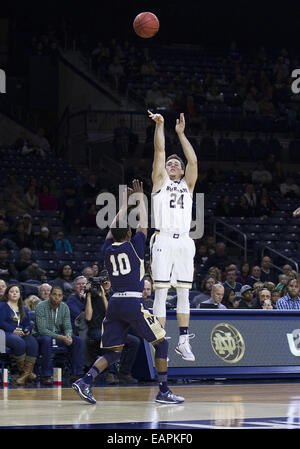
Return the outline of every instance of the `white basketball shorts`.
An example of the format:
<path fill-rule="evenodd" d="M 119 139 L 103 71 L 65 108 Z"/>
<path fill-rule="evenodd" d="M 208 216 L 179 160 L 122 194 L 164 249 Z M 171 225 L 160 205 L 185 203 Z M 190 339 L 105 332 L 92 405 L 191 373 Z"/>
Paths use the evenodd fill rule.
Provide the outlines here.
<path fill-rule="evenodd" d="M 153 288 L 168 288 L 172 285 L 174 288 L 179 287 L 191 289 L 193 280 L 194 270 L 195 242 L 189 236 L 187 233 L 181 235 L 172 233 L 156 232 L 152 236 L 150 242 L 151 268 L 152 272 Z"/>

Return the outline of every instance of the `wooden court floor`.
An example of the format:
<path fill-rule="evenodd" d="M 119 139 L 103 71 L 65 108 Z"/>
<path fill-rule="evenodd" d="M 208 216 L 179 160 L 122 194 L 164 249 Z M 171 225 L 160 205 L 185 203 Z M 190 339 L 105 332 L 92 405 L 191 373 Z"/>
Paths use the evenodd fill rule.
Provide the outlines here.
<path fill-rule="evenodd" d="M 0 388 L 0 429 L 158 429 L 290 429 L 300 429 L 300 382 L 242 383 L 233 382 L 228 384 L 219 382 L 209 383 L 184 384 L 171 386 L 173 392 L 185 397 L 185 402 L 177 405 L 166 405 L 155 403 L 157 387 L 153 385 L 94 387 L 93 392 L 98 404 L 91 405 L 81 400 L 77 394 L 69 387 L 31 388 Z"/>

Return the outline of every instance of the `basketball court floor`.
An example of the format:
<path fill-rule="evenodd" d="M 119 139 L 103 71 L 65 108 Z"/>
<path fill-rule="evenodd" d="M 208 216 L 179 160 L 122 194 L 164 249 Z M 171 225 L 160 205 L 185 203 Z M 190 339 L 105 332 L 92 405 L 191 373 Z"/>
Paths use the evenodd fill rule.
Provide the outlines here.
<path fill-rule="evenodd" d="M 277 381 L 225 381 L 204 381 L 184 383 L 180 381 L 170 385 L 173 392 L 185 397 L 185 402 L 177 405 L 166 405 L 155 403 L 155 397 L 157 393 L 157 386 L 153 383 L 134 386 L 98 386 L 92 389 L 97 402 L 94 406 L 81 400 L 71 387 L 11 388 L 0 388 L 0 430 L 5 429 L 116 429 L 164 429 L 175 430 L 186 433 L 198 429 L 300 429 L 300 384 L 297 380 Z"/>

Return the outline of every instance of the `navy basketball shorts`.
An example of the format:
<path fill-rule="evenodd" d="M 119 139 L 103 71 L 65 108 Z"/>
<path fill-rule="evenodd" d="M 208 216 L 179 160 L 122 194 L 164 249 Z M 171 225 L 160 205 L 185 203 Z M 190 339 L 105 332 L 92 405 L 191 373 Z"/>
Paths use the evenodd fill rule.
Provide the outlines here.
<path fill-rule="evenodd" d="M 101 348 L 109 348 L 124 345 L 129 328 L 130 328 L 140 337 L 151 343 L 163 338 L 167 334 L 155 315 L 151 314 L 149 310 L 144 308 L 140 298 L 127 296 L 128 292 L 125 292 L 119 297 L 112 296 L 109 300 L 105 319 L 103 320 L 102 331 Z"/>

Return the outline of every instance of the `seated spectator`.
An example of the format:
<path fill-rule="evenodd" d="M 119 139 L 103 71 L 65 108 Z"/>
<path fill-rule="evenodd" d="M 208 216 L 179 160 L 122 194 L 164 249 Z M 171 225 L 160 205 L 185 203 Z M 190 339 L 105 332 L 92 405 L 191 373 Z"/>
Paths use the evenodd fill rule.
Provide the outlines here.
<path fill-rule="evenodd" d="M 51 194 L 57 199 L 58 203 L 60 199 L 62 195 L 62 193 L 60 188 L 57 184 L 57 182 L 55 178 L 51 178 L 49 182 L 49 190 L 50 194 Z"/>
<path fill-rule="evenodd" d="M 45 278 L 46 272 L 42 269 L 39 266 L 36 262 L 32 257 L 32 252 L 30 248 L 22 248 L 19 253 L 19 257 L 17 259 L 15 263 L 16 268 L 18 271 L 18 278 L 22 283 L 29 279 L 34 280 L 38 280 L 40 281 Z"/>
<path fill-rule="evenodd" d="M 251 210 L 249 204 L 244 195 L 242 195 L 239 199 L 239 203 L 235 205 L 232 211 L 232 215 L 238 217 L 246 217 L 250 216 L 250 214 Z"/>
<path fill-rule="evenodd" d="M 80 201 L 80 197 L 79 194 L 72 184 L 65 186 L 60 202 L 61 204 L 60 208 L 61 210 L 61 217 L 63 221 L 65 232 L 69 234 L 77 231 L 81 221 L 82 211 L 82 205 Z"/>
<path fill-rule="evenodd" d="M 36 188 L 34 185 L 30 185 L 23 198 L 24 203 L 26 207 L 30 210 L 37 210 L 39 206 L 39 201 L 38 197 L 36 193 Z"/>
<path fill-rule="evenodd" d="M 38 200 L 39 202 L 38 206 L 39 210 L 57 210 L 58 208 L 58 203 L 56 197 L 52 194 L 50 193 L 48 185 L 44 184 L 45 185 L 42 185 L 41 189 L 37 196 L 38 196 Z"/>
<path fill-rule="evenodd" d="M 191 303 L 191 307 L 194 308 L 199 308 L 199 304 L 211 298 L 211 294 L 212 286 L 216 283 L 216 279 L 213 277 L 208 275 L 202 282 L 201 287 L 200 294 L 195 296 L 193 299 Z"/>
<path fill-rule="evenodd" d="M 272 259 L 268 256 L 264 256 L 261 260 L 261 270 L 260 279 L 263 283 L 269 281 L 275 283 L 275 285 L 277 284 L 278 276 L 272 268 L 271 270 Z"/>
<path fill-rule="evenodd" d="M 217 267 L 213 266 L 208 269 L 207 275 L 214 278 L 216 282 L 221 282 L 221 270 Z"/>
<path fill-rule="evenodd" d="M 84 218 L 84 225 L 87 227 L 93 227 L 93 228 L 97 226 L 96 219 L 96 217 L 98 212 L 97 208 L 95 204 L 90 204 Z"/>
<path fill-rule="evenodd" d="M 152 292 L 152 285 L 150 280 L 146 279 L 144 279 L 144 288 L 142 294 L 143 292 L 143 298 L 145 306 L 145 307 L 150 308 L 152 308 L 154 300 Z"/>
<path fill-rule="evenodd" d="M 265 169 L 264 164 L 261 160 L 257 164 L 256 169 L 253 171 L 252 176 L 252 183 L 255 184 L 267 185 L 272 183 L 272 175 L 269 171 Z"/>
<path fill-rule="evenodd" d="M 280 274 L 278 277 L 279 281 L 275 288 L 276 291 L 281 292 L 284 287 L 286 287 L 287 284 L 289 279 L 287 275 L 285 274 Z"/>
<path fill-rule="evenodd" d="M 47 283 L 44 283 L 39 286 L 38 293 L 39 298 L 43 301 L 43 300 L 47 300 L 50 298 L 50 294 L 52 287 L 51 285 Z"/>
<path fill-rule="evenodd" d="M 28 313 L 30 321 L 31 328 L 33 328 L 34 322 L 34 318 L 36 305 L 42 300 L 37 296 L 35 295 L 29 295 L 23 302 L 24 305 L 28 311 Z"/>
<path fill-rule="evenodd" d="M 222 305 L 222 301 L 224 294 L 224 288 L 222 284 L 214 284 L 212 287 L 211 293 L 211 297 L 207 300 L 203 301 L 202 304 L 213 304 L 217 306 L 217 308 L 222 309 L 226 309 L 226 307 L 223 303 Z"/>
<path fill-rule="evenodd" d="M 242 285 L 243 284 L 236 282 L 237 274 L 237 270 L 235 269 L 228 268 L 225 272 L 225 280 L 223 283 L 223 285 L 225 289 L 228 288 L 234 289 L 236 293 L 241 291 Z"/>
<path fill-rule="evenodd" d="M 7 201 L 6 204 L 6 210 L 7 216 L 13 219 L 16 217 L 18 217 L 22 216 L 27 213 L 29 209 L 28 208 L 22 198 L 19 194 L 15 192 L 10 197 Z"/>
<path fill-rule="evenodd" d="M 297 279 L 291 279 L 288 281 L 287 288 L 287 293 L 277 301 L 276 306 L 277 309 L 282 310 L 292 310 L 290 309 L 299 310 L 300 308 L 300 297 L 299 295 L 300 287 L 299 283 Z"/>
<path fill-rule="evenodd" d="M 17 195 L 18 198 L 22 198 L 22 197 L 24 193 L 23 187 L 19 184 L 18 183 L 15 175 L 9 175 L 8 178 L 6 185 L 4 189 L 4 200 L 9 201 L 14 194 L 18 194 Z"/>
<path fill-rule="evenodd" d="M 254 283 L 259 282 L 261 282 L 261 267 L 258 266 L 258 265 L 254 265 L 251 270 L 251 274 L 249 282 L 249 285 L 253 287 Z"/>
<path fill-rule="evenodd" d="M 45 131 L 43 128 L 39 128 L 36 135 L 34 136 L 33 141 L 34 146 L 37 150 L 38 154 L 40 154 L 43 158 L 47 155 L 45 154 L 48 153 L 51 151 L 51 147 L 49 141 L 45 136 Z"/>
<path fill-rule="evenodd" d="M 73 270 L 70 264 L 63 264 L 60 268 L 57 275 L 52 284 L 53 286 L 57 286 L 61 288 L 63 292 L 63 300 L 66 301 L 73 293 L 74 295 L 73 280 Z"/>
<path fill-rule="evenodd" d="M 23 306 L 23 302 L 19 285 L 13 284 L 7 287 L 4 294 L 2 302 L 0 302 L 0 328 L 5 331 L 6 341 L 6 346 L 11 349 L 12 356 L 16 363 L 19 375 L 13 382 L 15 381 L 17 385 L 24 385 L 28 381 L 35 380 L 36 376 L 33 371 L 38 353 L 38 345 L 36 340 L 32 335 L 29 315 L 27 309 Z"/>
<path fill-rule="evenodd" d="M 70 316 L 72 328 L 74 332 L 76 331 L 75 320 L 78 315 L 84 311 L 86 299 L 86 292 L 87 278 L 84 276 L 77 276 L 74 280 L 74 285 L 73 287 L 74 293 L 67 299 L 66 304 L 68 305 L 70 312 Z"/>
<path fill-rule="evenodd" d="M 277 307 L 276 305 L 278 300 L 279 300 L 281 296 L 281 292 L 276 290 L 275 290 L 271 292 L 271 300 L 273 308 L 276 309 Z"/>
<path fill-rule="evenodd" d="M 218 242 L 216 245 L 216 249 L 215 254 L 210 255 L 207 260 L 205 266 L 205 270 L 208 270 L 210 267 L 214 266 L 222 270 L 226 264 L 228 260 L 228 257 L 226 253 L 226 244 L 223 242 Z"/>
<path fill-rule="evenodd" d="M 268 289 L 271 293 L 275 290 L 275 284 L 273 282 L 267 281 L 263 283 L 263 287 Z"/>
<path fill-rule="evenodd" d="M 7 287 L 7 286 L 6 282 L 2 279 L 0 279 L 0 303 L 2 299 L 4 294 Z"/>
<path fill-rule="evenodd" d="M 237 276 L 236 281 L 243 285 L 248 284 L 249 284 L 251 276 L 250 273 L 251 271 L 249 262 L 244 262 L 241 267 L 240 272 Z"/>
<path fill-rule="evenodd" d="M 230 288 L 225 288 L 224 292 L 224 296 L 222 302 L 223 305 L 228 309 L 233 309 L 238 308 L 239 304 L 239 297 L 236 297 L 236 293 L 234 289 Z"/>
<path fill-rule="evenodd" d="M 118 57 L 114 57 L 111 63 L 109 64 L 108 69 L 108 74 L 110 75 L 112 82 L 113 85 L 116 90 L 119 91 L 121 82 L 121 79 L 124 74 L 124 70 L 122 65 L 120 62 Z"/>
<path fill-rule="evenodd" d="M 93 277 L 98 277 L 100 272 L 99 265 L 95 263 L 91 265 L 91 267 L 93 271 Z"/>
<path fill-rule="evenodd" d="M 25 232 L 24 222 L 20 222 L 18 223 L 17 223 L 15 232 L 12 238 L 19 250 L 20 249 L 25 248 L 25 247 L 33 249 L 34 247 L 34 241 L 33 236 Z"/>
<path fill-rule="evenodd" d="M 82 185 L 81 190 L 83 197 L 85 200 L 89 200 L 94 202 L 101 189 L 100 189 L 98 184 L 97 182 L 97 178 L 95 174 L 90 174 L 88 177 L 87 181 Z"/>
<path fill-rule="evenodd" d="M 30 215 L 28 214 L 24 214 L 23 218 L 24 232 L 34 240 L 34 235 L 33 230 L 32 219 Z"/>
<path fill-rule="evenodd" d="M 264 287 L 260 289 L 259 288 L 257 295 L 256 301 L 255 304 L 255 308 L 261 309 L 263 304 L 265 300 L 270 300 L 271 302 L 271 291 Z"/>
<path fill-rule="evenodd" d="M 240 309 L 244 309 L 255 308 L 253 301 L 253 294 L 252 287 L 249 285 L 243 285 L 240 292 L 241 296 L 241 300 L 239 301 L 238 308 Z"/>
<path fill-rule="evenodd" d="M 231 217 L 233 212 L 233 209 L 230 203 L 230 200 L 228 195 L 223 195 L 219 201 L 216 206 L 216 216 L 223 217 L 221 216 L 227 217 Z"/>
<path fill-rule="evenodd" d="M 3 247 L 0 247 L 0 278 L 6 282 L 8 282 L 13 279 L 17 279 L 17 271 L 16 267 L 14 263 L 9 261 L 8 256 L 8 252 L 6 248 L 6 247 L 1 246 Z"/>
<path fill-rule="evenodd" d="M 249 215 L 252 216 L 256 216 L 257 214 L 257 196 L 254 190 L 254 188 L 252 184 L 248 184 L 246 187 L 246 190 L 243 196 L 244 196 L 245 199 L 248 207 Z"/>
<path fill-rule="evenodd" d="M 64 232 L 62 231 L 58 231 L 56 237 L 56 238 L 54 241 L 56 251 L 60 251 L 65 252 L 72 253 L 72 247 L 70 242 L 66 237 L 65 239 Z"/>
<path fill-rule="evenodd" d="M 46 251 L 51 251 L 55 250 L 55 244 L 50 232 L 50 230 L 46 227 L 42 227 L 41 230 L 41 234 L 36 240 L 36 249 Z"/>
<path fill-rule="evenodd" d="M 53 375 L 52 352 L 51 350 L 54 339 L 57 346 L 66 348 L 71 357 L 72 373 L 71 382 L 83 375 L 83 342 L 81 338 L 73 334 L 70 317 L 70 311 L 66 303 L 62 302 L 63 296 L 62 290 L 58 287 L 52 287 L 50 295 L 50 299 L 42 301 L 37 305 L 35 312 L 35 319 L 33 333 L 39 343 L 41 358 L 41 366 L 42 384 L 47 385 L 51 385 L 53 381 L 51 377 Z"/>
<path fill-rule="evenodd" d="M 288 176 L 285 182 L 281 183 L 280 186 L 280 191 L 283 197 L 286 198 L 298 198 L 300 195 L 300 190 L 298 185 L 294 182 L 294 178 L 292 176 Z"/>
<path fill-rule="evenodd" d="M 197 265 L 199 272 L 203 271 L 203 269 L 207 260 L 208 256 L 208 249 L 206 245 L 198 241 L 196 243 L 196 252 L 194 260 L 196 265 Z"/>

